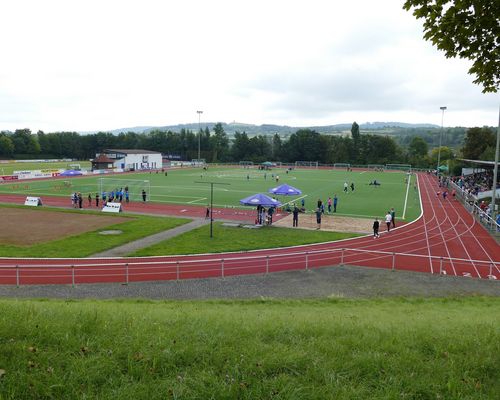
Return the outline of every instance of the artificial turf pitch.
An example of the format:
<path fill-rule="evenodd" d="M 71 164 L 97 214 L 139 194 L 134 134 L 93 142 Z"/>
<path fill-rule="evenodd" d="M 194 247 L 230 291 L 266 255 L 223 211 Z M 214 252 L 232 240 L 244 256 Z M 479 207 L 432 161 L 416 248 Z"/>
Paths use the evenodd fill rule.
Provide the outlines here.
<path fill-rule="evenodd" d="M 391 207 L 395 207 L 397 218 L 409 221 L 417 218 L 420 213 L 420 204 L 418 191 L 414 186 L 416 176 L 410 176 L 410 182 L 406 184 L 407 175 L 403 172 L 352 171 L 325 169 L 294 169 L 287 172 L 285 168 L 276 168 L 269 171 L 264 171 L 253 168 L 209 167 L 206 171 L 201 168 L 169 169 L 167 174 L 161 172 L 132 173 L 108 176 L 99 175 L 70 178 L 62 178 L 34 181 L 21 181 L 0 184 L 0 193 L 12 193 L 36 196 L 52 195 L 69 197 L 75 191 L 82 192 L 85 199 L 88 193 L 94 194 L 100 190 L 99 179 L 105 177 L 104 190 L 108 191 L 127 186 L 133 186 L 131 193 L 131 201 L 140 201 L 141 182 L 149 180 L 148 200 L 154 202 L 206 206 L 211 202 L 211 186 L 208 182 L 213 182 L 213 207 L 230 208 L 241 207 L 239 200 L 256 193 L 268 193 L 269 189 L 284 183 L 294 186 L 302 191 L 301 196 L 276 196 L 283 203 L 296 202 L 299 206 L 303 197 L 307 211 L 312 211 L 316 208 L 318 199 L 322 200 L 325 205 L 329 196 L 337 195 L 338 199 L 337 214 L 355 217 L 366 217 L 383 216 Z M 354 183 L 355 190 L 343 191 L 344 182 Z M 369 185 L 376 179 L 380 186 Z"/>

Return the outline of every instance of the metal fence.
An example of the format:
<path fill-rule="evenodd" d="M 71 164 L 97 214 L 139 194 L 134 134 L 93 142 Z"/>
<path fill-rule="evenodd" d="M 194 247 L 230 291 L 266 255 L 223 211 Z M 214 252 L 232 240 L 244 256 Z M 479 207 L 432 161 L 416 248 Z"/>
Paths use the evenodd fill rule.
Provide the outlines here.
<path fill-rule="evenodd" d="M 170 260 L 143 258 L 113 260 L 99 259 L 67 260 L 63 259 L 38 260 L 30 260 L 34 264 L 9 264 L 9 259 L 2 259 L 0 267 L 0 283 L 19 286 L 33 284 L 61 284 L 72 285 L 94 283 L 117 283 L 128 284 L 132 282 L 149 281 L 176 280 L 217 277 L 222 278 L 238 275 L 257 274 L 265 274 L 282 271 L 303 270 L 339 265 L 353 265 L 404 271 L 423 272 L 442 275 L 450 275 L 493 280 L 500 278 L 500 262 L 443 257 L 415 254 L 378 251 L 347 248 L 264 255 L 212 257 L 197 259 L 186 258 Z"/>
<path fill-rule="evenodd" d="M 500 225 L 492 217 L 482 210 L 477 205 L 477 199 L 452 181 L 449 180 L 448 187 L 454 189 L 456 194 L 456 198 L 463 203 L 466 209 L 474 216 L 478 219 L 481 224 L 495 236 L 500 236 Z"/>

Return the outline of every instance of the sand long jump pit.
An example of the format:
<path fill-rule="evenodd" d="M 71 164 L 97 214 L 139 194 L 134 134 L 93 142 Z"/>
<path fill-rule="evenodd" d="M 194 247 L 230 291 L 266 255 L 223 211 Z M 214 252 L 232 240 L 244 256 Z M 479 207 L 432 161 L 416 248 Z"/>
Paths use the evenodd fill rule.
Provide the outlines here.
<path fill-rule="evenodd" d="M 130 221 L 130 218 L 105 216 L 52 211 L 23 209 L 15 208 L 1 208 L 0 215 L 1 226 L 0 233 L 0 244 L 19 245 L 27 246 L 50 241 L 95 230 L 124 222 Z"/>

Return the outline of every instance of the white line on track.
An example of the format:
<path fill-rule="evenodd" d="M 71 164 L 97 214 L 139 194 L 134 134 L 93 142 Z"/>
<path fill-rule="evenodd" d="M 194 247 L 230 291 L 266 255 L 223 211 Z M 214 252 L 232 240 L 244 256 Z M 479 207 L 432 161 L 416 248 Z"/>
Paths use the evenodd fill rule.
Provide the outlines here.
<path fill-rule="evenodd" d="M 423 224 L 427 245 L 427 250 L 429 258 L 429 262 L 430 266 L 431 274 L 433 274 L 433 268 L 431 255 L 430 248 L 430 244 L 425 214 L 424 212 L 423 217 Z M 421 208 L 421 209 L 423 213 L 422 194 L 421 189 L 420 191 L 419 189 L 419 193 Z M 426 189 L 426 193 L 428 193 L 427 191 Z M 418 178 L 417 181 L 418 183 Z"/>
<path fill-rule="evenodd" d="M 408 177 L 407 182 L 407 186 L 405 200 L 404 205 L 402 218 L 405 219 L 406 210 L 408 197 L 410 184 L 411 180 L 411 174 L 409 174 Z"/>
<path fill-rule="evenodd" d="M 445 220 L 448 219 L 448 216 L 440 222 L 436 216 L 437 215 L 435 210 L 434 203 L 430 197 L 428 187 L 426 187 L 426 192 L 428 199 L 430 206 L 431 204 L 432 211 L 438 222 L 437 226 L 439 231 L 439 234 L 441 238 L 442 244 L 444 244 L 445 250 L 448 258 L 451 258 L 451 255 L 447 245 L 446 242 L 444 235 L 445 232 L 441 228 L 441 223 L 444 223 Z M 453 260 L 450 260 L 451 265 L 455 276 L 457 275 Z M 428 183 L 429 181 L 429 177 L 427 176 L 426 178 Z M 427 231 L 427 225 L 425 225 L 426 233 Z M 429 251 L 430 253 L 430 245 L 428 245 Z M 450 219 L 450 224 L 452 224 L 451 220 Z"/>

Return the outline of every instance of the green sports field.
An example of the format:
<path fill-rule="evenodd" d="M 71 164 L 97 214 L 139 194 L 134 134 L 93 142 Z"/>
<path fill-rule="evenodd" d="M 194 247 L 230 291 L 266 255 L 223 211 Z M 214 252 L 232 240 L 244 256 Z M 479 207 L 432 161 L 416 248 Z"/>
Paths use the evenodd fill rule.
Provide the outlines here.
<path fill-rule="evenodd" d="M 296 202 L 299 206 L 303 197 L 307 211 L 313 211 L 319 198 L 326 204 L 328 197 L 336 194 L 338 198 L 337 215 L 364 217 L 382 216 L 393 206 L 399 219 L 414 220 L 420 213 L 420 205 L 418 193 L 414 186 L 415 176 L 411 176 L 407 185 L 405 182 L 406 174 L 402 172 L 346 171 L 319 169 L 295 169 L 286 173 L 286 169 L 274 169 L 270 171 L 261 171 L 255 168 L 250 169 L 222 167 L 211 167 L 206 171 L 200 168 L 190 168 L 174 170 L 168 170 L 168 175 L 161 173 L 131 173 L 124 175 L 105 176 L 102 182 L 103 176 L 81 177 L 26 182 L 4 183 L 0 185 L 0 192 L 41 196 L 45 195 L 68 196 L 73 192 L 78 191 L 84 194 L 97 192 L 102 190 L 109 191 L 129 185 L 132 201 L 140 200 L 140 193 L 143 188 L 147 190 L 149 200 L 155 202 L 201 206 L 206 206 L 210 201 L 210 186 L 207 182 L 222 183 L 213 187 L 213 199 L 214 207 L 240 207 L 239 200 L 256 193 L 267 193 L 270 188 L 286 183 L 301 190 L 303 195 L 291 197 L 277 196 L 283 203 Z M 344 182 L 356 185 L 353 193 L 350 188 L 347 194 L 343 192 Z M 375 179 L 382 185 L 379 186 L 368 185 Z M 279 183 L 275 180 L 279 175 Z"/>

